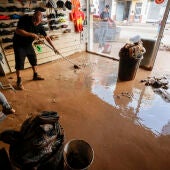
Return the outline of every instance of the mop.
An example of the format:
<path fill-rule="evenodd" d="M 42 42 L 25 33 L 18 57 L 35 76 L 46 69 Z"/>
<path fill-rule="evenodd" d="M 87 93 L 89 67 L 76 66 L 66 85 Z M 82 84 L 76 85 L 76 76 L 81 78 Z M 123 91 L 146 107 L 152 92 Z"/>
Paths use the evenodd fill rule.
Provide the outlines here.
<path fill-rule="evenodd" d="M 60 53 L 58 53 L 62 58 L 74 65 L 74 69 L 79 69 L 81 68 L 70 60 L 66 58 Z M 54 49 L 43 41 L 44 40 L 40 40 L 42 43 L 54 51 Z"/>

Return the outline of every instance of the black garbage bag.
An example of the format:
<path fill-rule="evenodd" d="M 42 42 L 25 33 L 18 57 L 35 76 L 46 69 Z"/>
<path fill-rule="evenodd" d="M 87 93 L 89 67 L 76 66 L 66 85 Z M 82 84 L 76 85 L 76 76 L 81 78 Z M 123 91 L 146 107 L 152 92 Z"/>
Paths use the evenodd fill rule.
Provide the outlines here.
<path fill-rule="evenodd" d="M 17 141 L 21 139 L 21 135 L 20 132 L 13 130 L 7 130 L 3 132 L 0 134 L 0 140 L 4 142 L 4 143 L 11 144 L 11 145 L 17 142 L 19 142 Z"/>
<path fill-rule="evenodd" d="M 58 166 L 62 167 L 60 165 L 65 163 L 62 161 L 63 157 L 63 151 L 64 133 L 63 129 L 60 124 L 59 121 L 59 116 L 57 112 L 53 112 L 45 111 L 39 115 L 35 117 L 32 117 L 26 120 L 23 124 L 20 130 L 19 135 L 15 133 L 14 134 L 12 138 L 12 142 L 8 141 L 11 138 L 7 137 L 5 139 L 5 136 L 3 132 L 3 141 L 5 141 L 4 138 L 10 145 L 9 152 L 10 158 L 13 164 L 17 167 L 23 170 L 30 170 L 34 168 L 40 170 L 44 167 L 48 165 L 48 167 L 51 166 L 50 170 L 57 169 Z M 55 159 L 57 159 L 56 160 L 55 164 L 50 160 Z M 14 136 L 16 136 L 17 140 L 14 140 Z"/>
<path fill-rule="evenodd" d="M 1 148 L 0 151 L 0 169 L 3 170 L 15 170 L 15 169 L 12 165 L 10 161 L 6 150 L 4 149 L 6 148 Z"/>
<path fill-rule="evenodd" d="M 54 152 L 48 157 L 47 158 L 47 159 L 42 160 L 40 164 L 37 169 L 38 170 L 48 170 L 46 169 L 53 170 L 63 170 L 64 168 L 64 160 L 63 153 L 64 145 L 63 145 L 59 147 L 59 149 Z"/>

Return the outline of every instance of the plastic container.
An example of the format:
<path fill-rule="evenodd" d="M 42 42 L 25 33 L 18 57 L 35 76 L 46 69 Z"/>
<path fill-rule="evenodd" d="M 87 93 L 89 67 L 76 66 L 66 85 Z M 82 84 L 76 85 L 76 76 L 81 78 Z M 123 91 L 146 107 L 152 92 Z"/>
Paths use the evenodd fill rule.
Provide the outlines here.
<path fill-rule="evenodd" d="M 156 40 L 148 39 L 141 39 L 141 40 L 143 43 L 144 48 L 145 46 L 146 52 L 147 53 L 143 54 L 143 59 L 140 64 L 140 67 L 145 69 L 148 70 L 152 70 L 153 66 L 153 59 L 152 55 L 154 50 L 154 45 L 155 47 Z"/>
<path fill-rule="evenodd" d="M 90 145 L 85 141 L 83 140 L 73 139 L 66 144 L 64 148 L 64 158 L 66 165 L 67 169 L 74 170 L 87 170 L 89 168 L 93 161 L 94 157 L 94 152 Z"/>
<path fill-rule="evenodd" d="M 129 81 L 134 79 L 136 75 L 136 73 L 139 67 L 141 61 L 143 57 L 142 56 L 138 58 L 136 58 L 125 56 L 120 56 L 119 64 L 118 75 L 118 79 L 121 81 Z"/>

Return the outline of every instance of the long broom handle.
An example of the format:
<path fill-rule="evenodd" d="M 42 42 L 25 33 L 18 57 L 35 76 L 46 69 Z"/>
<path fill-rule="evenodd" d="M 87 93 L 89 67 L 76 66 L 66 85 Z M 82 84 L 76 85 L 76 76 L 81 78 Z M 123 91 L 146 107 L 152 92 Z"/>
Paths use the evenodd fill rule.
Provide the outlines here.
<path fill-rule="evenodd" d="M 58 53 L 62 58 L 68 61 L 74 65 L 75 65 L 73 62 L 66 58 L 60 53 Z M 43 41 L 42 41 L 44 45 L 45 45 L 54 51 L 54 49 Z"/>

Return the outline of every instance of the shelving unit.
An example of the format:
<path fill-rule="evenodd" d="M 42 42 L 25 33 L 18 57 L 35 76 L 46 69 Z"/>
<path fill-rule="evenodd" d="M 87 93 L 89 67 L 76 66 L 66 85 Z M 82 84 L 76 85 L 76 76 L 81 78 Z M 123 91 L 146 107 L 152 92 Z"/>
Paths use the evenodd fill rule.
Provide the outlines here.
<path fill-rule="evenodd" d="M 14 3 L 10 3 L 6 0 L 7 1 L 0 2 L 0 9 L 1 11 L 1 7 L 7 9 L 10 7 L 15 6 L 14 9 L 21 9 L 18 11 L 8 11 L 0 12 L 0 15 L 5 15 L 10 16 L 14 14 L 23 16 L 22 15 L 26 14 L 31 15 L 33 14 L 33 9 L 39 7 L 46 9 L 46 11 L 42 13 L 44 17 L 43 22 L 47 23 L 43 26 L 47 29 L 46 31 L 49 36 L 56 36 L 59 38 L 53 39 L 53 42 L 56 47 L 61 53 L 64 57 L 74 54 L 74 53 L 82 51 L 82 48 L 80 48 L 81 42 L 81 37 L 80 33 L 76 33 L 74 29 L 74 24 L 69 18 L 69 14 L 71 11 L 67 9 L 65 10 L 60 9 L 56 9 L 58 15 L 64 15 L 62 16 L 56 16 L 53 18 L 49 18 L 49 15 L 54 14 L 55 14 L 55 13 L 54 9 L 50 9 L 45 7 L 45 1 L 41 0 L 36 1 L 36 3 L 31 3 L 31 6 L 27 0 L 24 6 L 16 0 L 14 0 Z M 12 42 L 3 43 L 5 42 L 1 41 L 6 38 L 11 38 L 12 40 L 13 34 L 7 35 L 2 35 L 4 30 L 14 31 L 15 30 L 18 19 L 9 19 L 7 20 L 0 20 L 0 25 L 4 23 L 4 25 L 7 24 L 16 23 L 12 26 L 14 27 L 4 28 L 0 28 L 0 42 L 1 48 L 0 52 L 4 55 L 4 63 L 6 63 L 2 65 L 3 68 L 5 73 L 15 72 L 15 65 L 14 52 L 12 46 L 10 49 L 6 49 L 7 47 L 12 45 Z M 35 50 L 37 54 L 38 64 L 41 64 L 56 60 L 62 57 L 60 55 L 56 55 L 52 50 L 44 45 L 40 44 L 42 48 L 42 52 L 38 52 L 35 46 Z M 31 66 L 26 58 L 25 64 L 25 68 L 29 68 Z M 63 32 L 67 29 L 71 30 L 68 34 Z M 50 25 L 51 20 L 53 20 L 57 23 Z M 54 26 L 52 27 L 56 29 L 50 29 L 50 26 Z M 62 28 L 62 25 L 65 25 L 66 28 Z M 85 43 L 84 45 L 84 51 L 85 49 Z"/>

